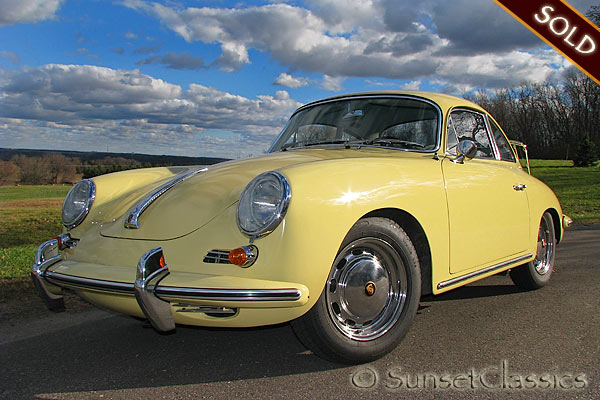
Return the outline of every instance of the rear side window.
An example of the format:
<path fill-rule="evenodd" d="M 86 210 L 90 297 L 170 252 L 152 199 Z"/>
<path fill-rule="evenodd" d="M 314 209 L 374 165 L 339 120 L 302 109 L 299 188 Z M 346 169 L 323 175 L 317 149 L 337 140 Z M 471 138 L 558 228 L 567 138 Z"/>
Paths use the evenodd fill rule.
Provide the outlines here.
<path fill-rule="evenodd" d="M 508 141 L 502 132 L 499 126 L 489 117 L 489 122 L 499 151 L 501 160 L 515 162 L 514 154 L 510 145 Z"/>

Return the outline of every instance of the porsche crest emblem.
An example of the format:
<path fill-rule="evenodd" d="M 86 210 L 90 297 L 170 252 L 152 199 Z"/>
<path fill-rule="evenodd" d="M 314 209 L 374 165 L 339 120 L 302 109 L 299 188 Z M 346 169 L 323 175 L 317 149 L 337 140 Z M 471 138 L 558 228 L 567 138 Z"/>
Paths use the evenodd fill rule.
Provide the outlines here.
<path fill-rule="evenodd" d="M 365 292 L 367 296 L 372 296 L 374 295 L 376 290 L 376 286 L 374 282 L 370 281 L 365 286 Z"/>

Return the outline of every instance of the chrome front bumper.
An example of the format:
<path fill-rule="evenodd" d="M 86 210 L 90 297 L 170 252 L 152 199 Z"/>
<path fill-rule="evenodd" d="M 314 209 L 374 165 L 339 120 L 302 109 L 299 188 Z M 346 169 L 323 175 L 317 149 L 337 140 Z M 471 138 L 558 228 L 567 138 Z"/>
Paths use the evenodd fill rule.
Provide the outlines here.
<path fill-rule="evenodd" d="M 168 265 L 165 265 L 161 247 L 154 248 L 143 254 L 138 262 L 135 283 L 119 282 L 74 276 L 47 270 L 64 259 L 59 251 L 75 245 L 69 235 L 61 235 L 40 245 L 36 253 L 31 275 L 38 293 L 51 311 L 64 311 L 65 307 L 61 289 L 63 287 L 124 295 L 135 296 L 139 307 L 155 329 L 161 332 L 167 332 L 175 329 L 175 323 L 170 302 L 184 303 L 191 300 L 200 300 L 242 303 L 249 302 L 293 302 L 302 298 L 302 292 L 296 288 L 272 289 L 224 289 L 160 286 L 160 282 L 169 275 Z"/>

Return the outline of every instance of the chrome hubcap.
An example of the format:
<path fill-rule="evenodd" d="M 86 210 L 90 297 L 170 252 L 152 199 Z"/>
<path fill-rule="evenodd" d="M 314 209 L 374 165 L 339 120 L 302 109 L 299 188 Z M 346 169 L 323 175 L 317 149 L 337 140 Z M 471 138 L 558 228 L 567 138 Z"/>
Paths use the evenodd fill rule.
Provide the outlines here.
<path fill-rule="evenodd" d="M 538 240 L 536 257 L 534 260 L 534 264 L 536 272 L 541 275 L 544 275 L 550 271 L 554 255 L 554 247 L 555 243 L 553 235 L 549 228 L 547 219 L 542 217 L 542 219 L 538 233 Z"/>
<path fill-rule="evenodd" d="M 373 340 L 385 334 L 394 324 L 398 319 L 402 311 L 406 298 L 407 287 L 405 267 L 396 250 L 389 244 L 381 239 L 373 238 L 363 238 L 352 243 L 344 249 L 336 259 L 328 280 L 326 296 L 329 315 L 334 324 L 345 336 L 357 340 Z"/>

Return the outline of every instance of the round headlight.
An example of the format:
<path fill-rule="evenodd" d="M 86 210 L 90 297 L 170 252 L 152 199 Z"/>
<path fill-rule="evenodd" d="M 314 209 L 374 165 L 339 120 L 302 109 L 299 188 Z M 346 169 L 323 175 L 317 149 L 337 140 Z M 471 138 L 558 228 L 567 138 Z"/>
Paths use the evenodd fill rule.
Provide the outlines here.
<path fill-rule="evenodd" d="M 95 184 L 90 180 L 86 179 L 79 182 L 70 189 L 63 203 L 62 212 L 62 219 L 64 226 L 70 229 L 75 227 L 83 221 L 87 215 L 91 207 L 95 197 Z"/>
<path fill-rule="evenodd" d="M 261 174 L 252 180 L 247 186 L 242 194 L 238 205 L 237 214 L 237 220 L 239 228 L 243 233 L 253 237 L 258 237 L 263 236 L 273 231 L 279 224 L 284 217 L 288 207 L 291 196 L 291 192 L 289 183 L 283 175 L 274 171 L 269 171 Z"/>

